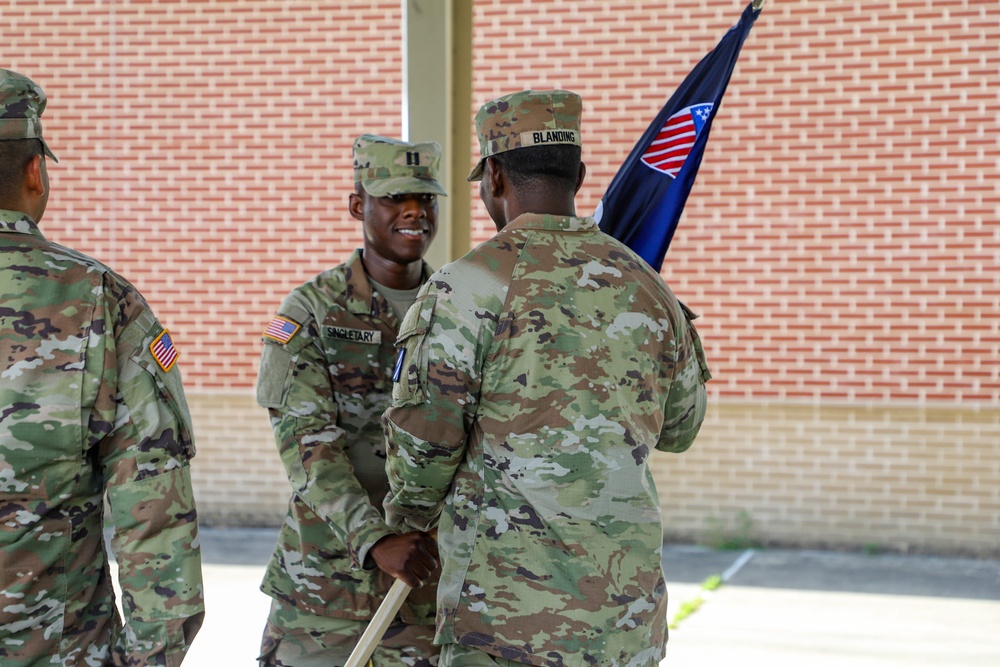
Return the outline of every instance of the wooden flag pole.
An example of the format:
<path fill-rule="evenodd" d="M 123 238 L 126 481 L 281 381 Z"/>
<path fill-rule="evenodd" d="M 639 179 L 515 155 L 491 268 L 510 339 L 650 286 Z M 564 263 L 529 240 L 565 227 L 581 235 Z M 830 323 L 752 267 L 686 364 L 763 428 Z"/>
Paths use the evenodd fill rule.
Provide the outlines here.
<path fill-rule="evenodd" d="M 761 9 L 765 2 L 765 0 L 753 0 L 752 4 L 754 9 L 755 10 L 759 11 Z"/>
<path fill-rule="evenodd" d="M 409 586 L 401 580 L 396 579 L 359 640 L 357 645 L 343 667 L 365 667 L 376 646 L 380 641 L 411 590 Z"/>

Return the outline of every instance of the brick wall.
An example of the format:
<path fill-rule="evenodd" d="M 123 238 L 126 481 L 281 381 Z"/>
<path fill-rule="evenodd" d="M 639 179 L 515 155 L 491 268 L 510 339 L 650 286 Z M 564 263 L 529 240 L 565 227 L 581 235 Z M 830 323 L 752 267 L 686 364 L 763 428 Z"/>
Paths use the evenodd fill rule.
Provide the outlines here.
<path fill-rule="evenodd" d="M 350 148 L 355 136 L 374 129 L 397 137 L 401 131 L 402 52 L 399 31 L 401 8 L 399 1 L 330 3 L 242 0 L 238 2 L 90 2 L 2 3 L 4 21 L 27 21 L 32 27 L 3 51 L 15 55 L 4 64 L 38 80 L 50 98 L 44 127 L 61 162 L 51 170 L 54 194 L 43 226 L 48 234 L 112 264 L 136 283 L 168 324 L 182 353 L 187 386 L 199 390 L 245 388 L 254 384 L 260 334 L 280 300 L 294 286 L 336 262 L 360 244 L 359 230 L 346 213 L 347 194 L 353 189 Z"/>
<path fill-rule="evenodd" d="M 714 397 L 798 400 L 1000 402 L 1000 270 L 998 147 L 1000 124 L 1000 24 L 994 6 L 969 0 L 868 2 L 783 0 L 767 3 L 747 41 L 715 123 L 699 176 L 664 265 L 664 275 L 680 297 L 705 316 L 700 327 L 712 357 Z M 481 103 L 497 92 L 532 87 L 566 87 L 585 96 L 584 155 L 590 174 L 578 200 L 579 210 L 590 213 L 634 142 L 687 73 L 738 18 L 743 4 L 735 0 L 656 2 L 508 1 L 476 4 L 475 102 Z M 488 219 L 476 208 L 477 241 L 487 236 Z"/>
<path fill-rule="evenodd" d="M 1000 403 L 1000 251 L 998 163 L 1000 29 L 994 8 L 976 0 L 770 1 L 747 42 L 715 124 L 698 180 L 664 266 L 664 278 L 696 311 L 715 377 L 710 387 L 714 411 L 692 453 L 660 459 L 657 470 L 672 538 L 705 539 L 711 523 L 741 513 L 751 517 L 758 538 L 858 545 L 884 534 L 898 548 L 1000 552 L 996 536 Z M 401 133 L 401 2 L 178 1 L 169 3 L 58 1 L 0 3 L 0 14 L 7 25 L 3 64 L 38 80 L 50 97 L 45 132 L 61 162 L 51 168 L 53 194 L 42 226 L 47 235 L 107 261 L 137 283 L 172 332 L 179 347 L 200 448 L 194 478 L 205 518 L 216 521 L 275 521 L 287 495 L 266 420 L 251 398 L 262 329 L 287 290 L 342 258 L 361 242 L 355 222 L 345 214 L 352 137 L 367 131 Z M 740 15 L 741 0 L 638 1 L 498 0 L 475 3 L 473 111 L 489 97 L 527 87 L 567 87 L 585 96 L 584 157 L 590 170 L 577 209 L 589 214 L 637 137 L 687 72 Z M 487 239 L 493 228 L 474 196 L 473 240 Z"/>

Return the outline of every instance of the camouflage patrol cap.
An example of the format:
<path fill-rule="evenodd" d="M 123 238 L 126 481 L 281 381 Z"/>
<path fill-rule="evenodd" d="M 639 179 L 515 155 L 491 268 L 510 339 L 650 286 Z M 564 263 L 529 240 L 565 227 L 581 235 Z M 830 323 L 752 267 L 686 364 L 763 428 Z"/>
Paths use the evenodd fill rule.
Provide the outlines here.
<path fill-rule="evenodd" d="M 448 194 L 438 180 L 442 150 L 440 145 L 435 142 L 412 143 L 375 135 L 365 134 L 355 140 L 353 147 L 354 181 L 360 183 L 368 194 L 375 197 L 414 193 Z"/>
<path fill-rule="evenodd" d="M 480 144 L 481 158 L 468 177 L 469 182 L 481 180 L 486 158 L 515 149 L 539 145 L 565 144 L 582 146 L 580 127 L 583 100 L 575 93 L 564 90 L 526 90 L 497 98 L 484 104 L 476 115 L 475 122 Z"/>
<path fill-rule="evenodd" d="M 58 162 L 56 157 L 49 148 L 42 135 L 41 116 L 47 104 L 47 99 L 42 89 L 27 77 L 7 69 L 0 69 L 0 140 L 12 140 L 34 138 L 41 141 L 45 155 Z"/>

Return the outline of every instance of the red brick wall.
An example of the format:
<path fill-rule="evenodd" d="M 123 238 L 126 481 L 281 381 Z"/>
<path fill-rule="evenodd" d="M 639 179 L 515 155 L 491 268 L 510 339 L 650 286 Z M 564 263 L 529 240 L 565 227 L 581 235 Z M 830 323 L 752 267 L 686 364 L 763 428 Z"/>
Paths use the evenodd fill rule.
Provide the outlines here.
<path fill-rule="evenodd" d="M 61 162 L 50 169 L 53 193 L 42 227 L 48 236 L 96 255 L 130 278 L 146 295 L 180 347 L 186 385 L 191 389 L 244 388 L 254 384 L 261 331 L 288 290 L 341 259 L 361 242 L 356 223 L 346 214 L 346 198 L 353 185 L 350 147 L 355 136 L 370 130 L 397 136 L 401 131 L 402 60 L 399 0 L 326 3 L 242 0 L 226 2 L 2 2 L 3 21 L 24 27 L 24 34 L 5 36 L 5 66 L 24 72 L 42 85 L 50 99 L 44 122 L 47 139 Z"/>
<path fill-rule="evenodd" d="M 1000 23 L 986 3 L 970 0 L 854 3 L 781 0 L 767 5 L 744 49 L 663 273 L 678 294 L 704 316 L 701 327 L 716 377 L 711 388 L 716 397 L 1000 402 L 1000 294 L 997 157 Z M 187 381 L 194 388 L 243 388 L 253 384 L 260 330 L 286 291 L 360 244 L 356 226 L 344 213 L 352 136 L 365 131 L 401 133 L 401 3 L 391 2 L 292 3 L 247 0 L 242 2 L 0 3 L 5 22 L 26 28 L 7 39 L 8 66 L 33 76 L 51 96 L 45 129 L 62 163 L 52 169 L 54 194 L 43 226 L 47 234 L 106 260 L 138 283 L 176 336 Z M 686 73 L 738 17 L 743 5 L 735 0 L 655 2 L 502 1 L 475 5 L 474 109 L 491 96 L 526 87 L 566 86 L 585 96 L 585 157 L 591 172 L 577 203 L 589 214 L 632 143 Z M 474 239 L 485 239 L 492 228 L 477 200 L 473 205 Z"/>
<path fill-rule="evenodd" d="M 998 154 L 1000 103 L 1000 23 L 996 4 L 967 0 L 868 2 L 781 0 L 767 3 L 747 41 L 716 120 L 700 173 L 664 265 L 664 276 L 681 298 L 703 315 L 700 326 L 714 373 L 713 396 L 755 399 L 1000 402 L 1000 256 Z M 744 4 L 735 0 L 693 0 L 669 2 L 506 1 L 476 4 L 475 103 L 499 93 L 529 87 L 566 87 L 585 96 L 584 138 L 589 177 L 578 200 L 579 211 L 590 213 L 631 146 L 686 74 L 738 18 Z M 477 241 L 486 237 L 491 227 L 480 206 L 476 209 Z"/>
<path fill-rule="evenodd" d="M 704 541 L 737 516 L 753 517 L 755 539 L 777 541 L 996 554 L 1000 493 L 1000 245 L 998 163 L 1000 152 L 1000 28 L 996 4 L 971 0 L 769 0 L 743 50 L 663 273 L 678 295 L 703 315 L 699 325 L 713 369 L 712 408 L 696 447 L 683 456 L 653 458 L 670 539 Z M 357 225 L 346 213 L 352 139 L 364 131 L 401 134 L 402 2 L 313 2 L 277 0 L 130 2 L 0 0 L 5 66 L 32 76 L 50 95 L 45 132 L 61 163 L 50 167 L 53 192 L 42 227 L 47 235 L 103 259 L 135 281 L 176 336 L 200 451 L 194 472 L 201 516 L 207 521 L 274 522 L 281 514 L 289 491 L 264 413 L 252 401 L 261 331 L 287 291 L 361 245 Z M 468 120 L 483 101 L 525 87 L 566 87 L 582 93 L 588 180 L 578 198 L 578 211 L 590 214 L 630 147 L 680 81 L 740 15 L 743 0 L 486 0 L 475 3 L 474 85 Z M 487 239 L 493 228 L 475 196 L 472 213 L 474 241 Z"/>

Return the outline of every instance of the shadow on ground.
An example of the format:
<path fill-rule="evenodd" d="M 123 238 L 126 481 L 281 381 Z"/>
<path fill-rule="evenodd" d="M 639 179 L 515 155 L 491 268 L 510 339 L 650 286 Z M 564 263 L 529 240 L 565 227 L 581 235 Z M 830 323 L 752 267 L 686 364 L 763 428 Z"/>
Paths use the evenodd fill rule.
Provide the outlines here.
<path fill-rule="evenodd" d="M 822 591 L 1000 600 L 1000 561 L 916 555 L 899 555 L 775 549 L 757 550 L 739 568 L 733 567 L 745 552 L 715 550 L 703 547 L 684 545 L 665 545 L 663 563 L 668 582 L 700 584 L 713 575 L 721 575 L 733 568 L 726 585 Z M 266 565 L 275 545 L 278 528 L 234 528 L 208 527 L 201 530 L 203 563 L 222 565 Z"/>
<path fill-rule="evenodd" d="M 1000 561 L 914 555 L 881 555 L 803 550 L 758 550 L 726 581 L 727 585 L 821 591 L 924 596 L 992 600 L 1000 600 Z M 681 545 L 665 545 L 663 563 L 668 582 L 701 583 L 710 576 L 724 574 L 745 552 L 736 551 L 719 551 L 701 547 Z"/>

